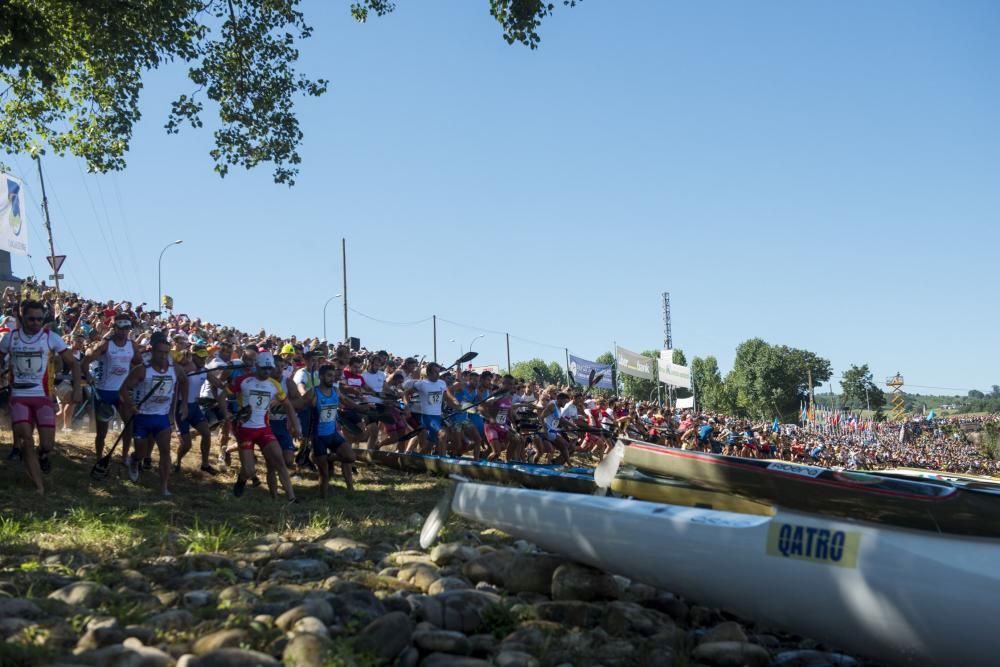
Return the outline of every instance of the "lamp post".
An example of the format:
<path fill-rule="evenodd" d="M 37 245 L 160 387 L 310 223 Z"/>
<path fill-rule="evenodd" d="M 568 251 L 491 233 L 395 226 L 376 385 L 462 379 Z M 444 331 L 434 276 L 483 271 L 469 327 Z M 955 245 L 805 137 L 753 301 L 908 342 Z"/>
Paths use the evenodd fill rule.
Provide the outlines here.
<path fill-rule="evenodd" d="M 485 334 L 480 334 L 475 337 L 474 337 L 470 343 L 469 349 L 470 353 L 472 351 L 472 347 L 475 341 L 477 340 L 485 337 Z"/>
<path fill-rule="evenodd" d="M 184 241 L 179 239 L 166 245 L 161 251 L 158 261 L 158 301 L 157 310 L 162 310 L 163 306 L 162 279 L 162 259 L 165 252 L 169 247 L 180 244 Z"/>
<path fill-rule="evenodd" d="M 327 300 L 324 305 L 323 312 L 323 336 L 324 340 L 328 340 L 327 337 L 327 318 L 326 313 L 328 304 L 333 300 L 342 296 L 342 293 L 338 293 Z"/>

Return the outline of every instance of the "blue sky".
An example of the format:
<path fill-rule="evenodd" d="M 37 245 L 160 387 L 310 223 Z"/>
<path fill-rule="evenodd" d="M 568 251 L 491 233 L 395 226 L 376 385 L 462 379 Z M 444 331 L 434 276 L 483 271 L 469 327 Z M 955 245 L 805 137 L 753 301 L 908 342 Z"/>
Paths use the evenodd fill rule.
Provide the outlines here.
<path fill-rule="evenodd" d="M 171 98 L 190 89 L 179 66 L 149 75 L 126 172 L 110 176 L 85 175 L 80 160 L 49 158 L 46 167 L 57 250 L 66 254 L 67 287 L 95 296 L 155 302 L 157 254 L 168 241 L 185 239 L 164 255 L 164 289 L 180 311 L 249 328 L 319 336 L 325 298 L 340 292 L 340 237 L 347 237 L 350 306 L 382 321 L 413 322 L 435 315 L 467 326 L 438 322 L 438 357 L 451 359 L 481 331 L 510 331 L 512 358 L 563 360 L 562 346 L 591 359 L 617 342 L 636 351 L 662 345 L 661 292 L 672 293 L 674 342 L 691 356 L 714 354 L 728 371 L 737 343 L 751 337 L 807 348 L 833 360 L 836 378 L 851 363 L 870 363 L 878 380 L 899 370 L 913 385 L 969 389 L 1000 382 L 996 271 L 1000 238 L 1000 4 L 993 2 L 587 2 L 546 19 L 538 51 L 505 44 L 484 0 L 399 1 L 396 13 L 359 26 L 349 17 L 348 2 L 304 2 L 315 36 L 303 45 L 303 71 L 332 80 L 329 94 L 300 103 L 304 163 L 295 188 L 274 185 L 266 167 L 220 179 L 210 170 L 210 128 L 167 137 L 162 128 Z M 351 313 L 350 334 L 402 354 L 431 353 L 431 322 L 395 327 Z M 15 272 L 46 274 L 40 214 L 30 201 L 33 259 L 14 258 Z M 491 333 L 474 344 L 483 363 L 505 362 L 504 336 Z M 330 303 L 329 337 L 342 335 L 341 302 Z M 24 155 L 6 161 L 16 174 L 32 166 Z M 37 198 L 37 180 L 32 170 L 26 180 Z"/>

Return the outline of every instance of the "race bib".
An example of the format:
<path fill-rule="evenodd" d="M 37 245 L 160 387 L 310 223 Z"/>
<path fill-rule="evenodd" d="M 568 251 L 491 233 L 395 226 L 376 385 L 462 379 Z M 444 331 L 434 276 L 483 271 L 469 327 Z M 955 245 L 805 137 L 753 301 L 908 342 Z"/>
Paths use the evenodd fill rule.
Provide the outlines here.
<path fill-rule="evenodd" d="M 22 351 L 14 353 L 14 366 L 15 374 L 21 377 L 30 378 L 36 378 L 42 374 L 43 368 L 43 353 L 40 351 Z"/>
<path fill-rule="evenodd" d="M 498 413 L 495 420 L 498 425 L 505 425 L 508 420 L 508 413 L 505 411 L 503 411 Z"/>
<path fill-rule="evenodd" d="M 251 391 L 249 396 L 248 403 L 253 410 L 262 410 L 267 408 L 271 400 L 271 395 L 267 392 Z"/>
<path fill-rule="evenodd" d="M 443 392 L 428 392 L 428 402 L 432 405 L 436 405 L 441 403 L 442 397 Z"/>
<path fill-rule="evenodd" d="M 319 423 L 330 423 L 336 421 L 338 408 L 332 406 L 325 406 L 319 410 Z"/>

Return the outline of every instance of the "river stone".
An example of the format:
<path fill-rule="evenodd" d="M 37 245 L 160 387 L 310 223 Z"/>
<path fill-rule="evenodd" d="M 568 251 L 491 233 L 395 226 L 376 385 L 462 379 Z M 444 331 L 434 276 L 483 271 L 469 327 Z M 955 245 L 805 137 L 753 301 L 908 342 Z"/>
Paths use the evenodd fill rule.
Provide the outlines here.
<path fill-rule="evenodd" d="M 368 545 L 351 539 L 346 537 L 335 537 L 318 542 L 322 547 L 341 558 L 352 561 L 359 561 L 364 559 L 368 550 Z"/>
<path fill-rule="evenodd" d="M 463 590 L 470 589 L 469 583 L 463 579 L 455 577 L 442 577 L 433 581 L 426 591 L 428 595 L 436 595 L 443 592 L 453 590 Z"/>
<path fill-rule="evenodd" d="M 441 653 L 432 653 L 423 659 L 420 663 L 420 667 L 492 667 L 492 663 L 486 660 L 469 657 L 463 657 Z"/>
<path fill-rule="evenodd" d="M 551 596 L 553 600 L 570 600 L 593 601 L 611 600 L 619 598 L 619 587 L 614 577 L 599 570 L 574 563 L 563 563 L 557 567 L 553 573 L 551 581 Z"/>
<path fill-rule="evenodd" d="M 11 617 L 15 617 L 25 619 L 35 619 L 40 618 L 45 615 L 40 608 L 32 601 L 22 598 L 0 598 L 0 618 Z"/>
<path fill-rule="evenodd" d="M 383 560 L 390 565 L 400 566 L 401 567 L 413 563 L 421 562 L 424 563 L 432 563 L 431 558 L 425 553 L 421 551 L 411 550 L 405 550 L 389 553 Z"/>
<path fill-rule="evenodd" d="M 60 601 L 70 605 L 79 606 L 89 608 L 97 606 L 112 595 L 111 591 L 107 587 L 91 581 L 78 581 L 63 587 L 49 594 L 47 598 Z"/>
<path fill-rule="evenodd" d="M 401 568 L 396 576 L 400 580 L 414 585 L 426 592 L 429 588 L 440 576 L 438 569 L 435 565 L 427 563 L 411 563 Z"/>
<path fill-rule="evenodd" d="M 121 644 L 117 644 L 96 650 L 81 653 L 74 658 L 79 662 L 100 667 L 173 667 L 175 663 L 174 659 L 168 654 L 156 648 L 145 646 L 135 638 L 128 638 Z"/>
<path fill-rule="evenodd" d="M 601 607 L 595 604 L 579 601 L 554 601 L 540 603 L 533 608 L 538 619 L 575 627 L 590 628 L 597 626 L 600 621 L 602 612 Z"/>
<path fill-rule="evenodd" d="M 107 646 L 121 643 L 127 638 L 123 628 L 116 626 L 110 626 L 108 627 L 99 627 L 87 630 L 80 638 L 77 642 L 74 652 L 82 652 L 94 650 Z"/>
<path fill-rule="evenodd" d="M 334 594 L 327 599 L 333 610 L 335 617 L 345 621 L 350 619 L 357 618 L 366 623 L 386 613 L 386 606 L 370 590 L 363 585 L 355 582 L 341 581 L 333 585 L 329 591 Z"/>
<path fill-rule="evenodd" d="M 329 566 L 322 560 L 307 558 L 299 559 L 278 559 L 270 561 L 264 568 L 262 576 L 267 579 L 310 580 L 326 577 L 329 573 Z"/>
<path fill-rule="evenodd" d="M 476 631 L 482 623 L 482 613 L 487 607 L 499 603 L 502 598 L 493 594 L 472 590 L 456 590 L 445 592 L 433 597 L 442 605 L 442 624 L 439 626 L 446 630 L 453 630 L 468 634 Z"/>
<path fill-rule="evenodd" d="M 181 629 L 194 624 L 194 617 L 189 611 L 181 609 L 173 609 L 162 612 L 151 617 L 144 624 L 157 630 Z"/>
<path fill-rule="evenodd" d="M 193 608 L 204 607 L 210 604 L 213 600 L 213 593 L 205 590 L 197 590 L 195 591 L 189 591 L 183 594 L 183 606 L 187 608 Z"/>
<path fill-rule="evenodd" d="M 701 644 L 694 649 L 692 656 L 697 660 L 709 663 L 718 667 L 765 667 L 770 661 L 770 655 L 766 649 L 755 644 L 744 642 L 726 641 Z"/>
<path fill-rule="evenodd" d="M 126 636 L 138 639 L 142 643 L 148 645 L 152 643 L 155 633 L 152 629 L 141 625 L 132 624 L 125 627 L 124 631 Z"/>
<path fill-rule="evenodd" d="M 524 553 L 515 555 L 509 564 L 505 573 L 503 584 L 509 593 L 530 592 L 546 595 L 551 594 L 553 574 L 558 567 L 564 563 L 565 559 L 559 556 L 544 554 Z"/>
<path fill-rule="evenodd" d="M 281 662 L 264 653 L 236 648 L 223 648 L 198 656 L 186 656 L 178 663 L 177 667 L 281 667 Z"/>
<path fill-rule="evenodd" d="M 374 654 L 387 661 L 392 661 L 409 645 L 413 626 L 409 616 L 401 612 L 391 612 L 366 625 L 357 636 L 355 640 L 355 648 Z"/>
<path fill-rule="evenodd" d="M 288 630 L 299 620 L 306 617 L 316 617 L 326 624 L 331 624 L 335 619 L 334 611 L 330 603 L 325 600 L 313 598 L 315 599 L 306 600 L 304 604 L 291 608 L 283 613 L 274 621 L 274 625 L 284 631 Z"/>
<path fill-rule="evenodd" d="M 503 586 L 507 571 L 514 558 L 514 552 L 510 550 L 500 550 L 487 553 L 473 560 L 467 562 L 463 565 L 462 574 L 473 583 L 485 582 L 492 585 Z"/>
<path fill-rule="evenodd" d="M 704 633 L 698 640 L 698 644 L 705 644 L 715 642 L 747 642 L 748 638 L 742 627 L 737 623 L 733 621 L 727 621 L 715 626 Z"/>
<path fill-rule="evenodd" d="M 644 607 L 665 613 L 669 616 L 676 622 L 685 622 L 689 614 L 689 609 L 687 604 L 682 600 L 671 595 L 665 594 L 658 594 L 656 598 L 647 599 L 640 602 Z"/>
<path fill-rule="evenodd" d="M 516 651 L 509 651 L 503 650 L 495 656 L 493 662 L 498 667 L 539 667 L 540 663 L 535 657 L 527 653 Z"/>
<path fill-rule="evenodd" d="M 224 629 L 211 633 L 200 638 L 194 643 L 192 651 L 196 654 L 203 655 L 222 648 L 235 648 L 245 641 L 248 635 L 247 631 L 243 629 Z"/>
<path fill-rule="evenodd" d="M 814 650 L 793 650 L 780 653 L 770 663 L 771 667 L 857 667 L 858 662 L 850 656 Z"/>
<path fill-rule="evenodd" d="M 459 655 L 468 655 L 471 651 L 471 644 L 468 638 L 460 632 L 441 630 L 426 630 L 414 633 L 413 641 L 416 646 L 423 651 L 430 653 L 438 652 Z"/>
<path fill-rule="evenodd" d="M 673 620 L 668 616 L 660 612 L 646 608 L 634 603 L 619 601 L 608 603 L 604 608 L 600 626 L 613 635 L 639 634 L 647 637 L 674 626 Z"/>
<path fill-rule="evenodd" d="M 435 546 L 430 553 L 430 557 L 433 562 L 439 566 L 443 566 L 458 562 L 465 562 L 470 561 L 479 557 L 479 552 L 474 548 L 458 543 L 443 543 Z"/>
<path fill-rule="evenodd" d="M 310 634 L 325 638 L 329 637 L 329 631 L 327 625 L 318 618 L 312 616 L 308 616 L 297 620 L 290 630 L 296 634 Z"/>
<path fill-rule="evenodd" d="M 38 625 L 26 619 L 15 617 L 7 617 L 5 618 L 0 618 L 0 638 L 6 638 L 16 634 L 29 627 Z"/>
<path fill-rule="evenodd" d="M 282 661 L 286 667 L 323 667 L 329 664 L 332 652 L 332 642 L 326 637 L 308 633 L 297 635 L 292 638 L 285 647 L 282 657 Z"/>

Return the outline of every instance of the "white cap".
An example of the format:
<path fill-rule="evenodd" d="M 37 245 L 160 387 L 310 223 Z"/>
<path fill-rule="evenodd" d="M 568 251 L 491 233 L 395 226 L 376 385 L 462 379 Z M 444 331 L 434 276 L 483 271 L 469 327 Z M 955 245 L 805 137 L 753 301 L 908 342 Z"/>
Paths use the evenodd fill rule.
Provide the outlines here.
<path fill-rule="evenodd" d="M 259 352 L 256 358 L 256 366 L 259 368 L 275 368 L 275 361 L 272 353 L 268 352 Z"/>

